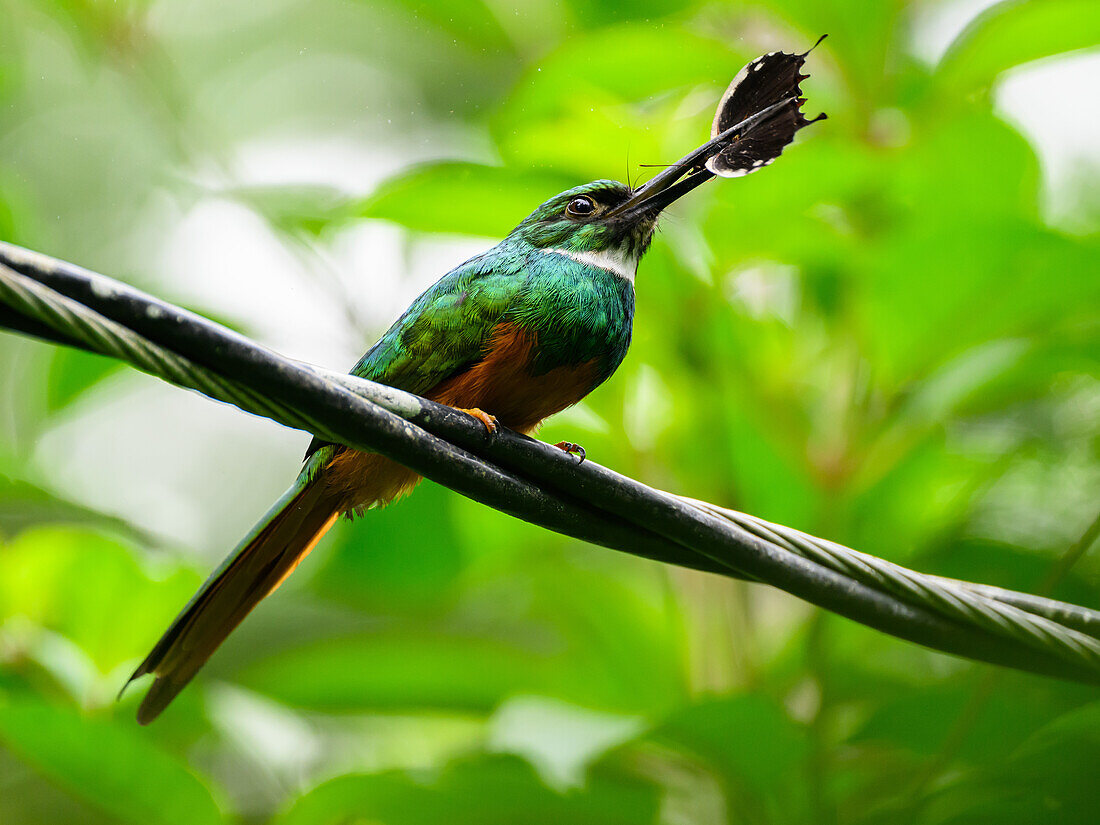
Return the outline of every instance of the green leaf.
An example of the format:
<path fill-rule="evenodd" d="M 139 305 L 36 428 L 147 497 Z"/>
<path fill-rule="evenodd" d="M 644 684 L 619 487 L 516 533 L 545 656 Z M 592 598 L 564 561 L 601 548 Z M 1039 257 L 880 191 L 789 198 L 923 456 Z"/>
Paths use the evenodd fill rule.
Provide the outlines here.
<path fill-rule="evenodd" d="M 789 416 L 774 414 L 767 398 L 742 385 L 727 386 L 721 396 L 720 416 L 716 410 L 697 423 L 704 429 L 713 426 L 728 436 L 723 439 L 723 471 L 733 496 L 730 505 L 780 523 L 806 526 L 812 524 L 819 514 L 822 503 L 798 439 L 802 431 L 788 429 Z M 715 442 L 691 444 L 692 436 L 685 431 L 683 447 L 698 466 L 714 459 Z"/>
<path fill-rule="evenodd" d="M 0 537 L 12 537 L 33 526 L 44 524 L 72 524 L 95 526 L 136 538 L 140 535 L 134 527 L 121 519 L 103 514 L 60 497 L 38 486 L 0 474 Z"/>
<path fill-rule="evenodd" d="M 439 485 L 424 484 L 399 506 L 376 510 L 349 523 L 343 519 L 333 530 L 323 551 L 329 559 L 311 580 L 311 587 L 323 596 L 369 611 L 440 612 L 452 604 L 451 594 L 466 563 L 465 542 L 457 535 L 453 508 L 454 496 Z"/>
<path fill-rule="evenodd" d="M 0 742 L 0 776 L 4 776 L 4 791 L 0 796 L 0 822 L 22 825 L 58 825 L 62 823 L 79 823 L 83 825 L 117 825 L 119 820 L 94 806 L 70 795 L 44 776 L 33 770 L 28 770 L 27 764 Z"/>
<path fill-rule="evenodd" d="M 984 700 L 980 706 L 973 706 L 974 680 L 966 679 L 943 685 L 922 687 L 884 700 L 850 740 L 853 744 L 888 743 L 924 757 L 934 757 L 947 743 L 961 717 L 965 719 L 970 733 L 959 746 L 958 757 L 967 762 L 997 763 L 1038 728 L 1065 712 L 1068 703 L 1035 683 L 1021 678 L 1008 677 L 1010 682 Z"/>
<path fill-rule="evenodd" d="M 1093 703 L 1068 712 L 1039 730 L 1005 760 L 991 769 L 964 776 L 933 797 L 921 821 L 930 825 L 961 825 L 978 822 L 994 825 L 1013 825 L 1024 822 L 1040 825 L 1092 825 L 1100 808 L 1100 789 L 1095 780 L 1095 767 L 1100 761 L 1100 704 Z"/>
<path fill-rule="evenodd" d="M 740 68 L 755 55 L 743 47 L 731 47 L 728 41 L 707 37 L 680 27 L 659 29 L 646 22 L 593 30 L 567 40 L 532 66 L 521 80 L 493 125 L 501 138 L 548 117 L 574 113 L 584 109 L 583 102 L 600 100 L 611 105 L 644 103 L 650 98 L 701 84 L 716 90 L 715 104 L 722 90 Z M 706 134 L 713 113 L 698 112 L 699 134 Z"/>
<path fill-rule="evenodd" d="M 117 724 L 105 719 L 84 718 L 72 711 L 29 699 L 0 703 L 0 742 L 43 774 L 75 796 L 91 803 L 124 822 L 140 825 L 203 825 L 223 822 L 222 817 L 208 789 L 182 764 L 151 744 L 140 728 L 128 723 Z"/>
<path fill-rule="evenodd" d="M 624 3 L 617 0 L 571 0 L 566 4 L 583 24 L 583 30 L 597 29 L 601 25 L 629 20 L 643 20 L 648 26 L 654 26 L 655 19 L 680 12 L 697 4 L 697 0 L 637 0 L 637 2 Z"/>
<path fill-rule="evenodd" d="M 990 115 L 975 113 L 923 130 L 871 186 L 883 190 L 879 200 L 893 199 L 880 224 L 868 229 L 850 249 L 844 262 L 869 356 L 887 385 L 917 377 L 975 344 L 995 338 L 1036 334 L 1089 319 L 1088 309 L 1100 294 L 1100 282 L 1093 275 L 1100 252 L 1094 239 L 1070 237 L 1053 232 L 1038 221 L 1038 166 L 1033 152 L 1017 133 Z M 941 174 L 957 186 L 950 199 L 942 198 Z M 982 164 L 969 162 L 965 158 L 981 155 Z"/>
<path fill-rule="evenodd" d="M 226 192 L 261 215 L 278 230 L 288 235 L 318 235 L 331 223 L 342 215 L 346 207 L 347 196 L 333 188 L 325 186 L 250 186 L 233 188 Z"/>
<path fill-rule="evenodd" d="M 429 21 L 443 30 L 480 50 L 493 49 L 510 49 L 510 42 L 494 10 L 482 0 L 449 0 L 445 4 L 424 0 L 395 0 L 395 5 L 404 8 L 412 19 L 423 25 L 423 21 Z"/>
<path fill-rule="evenodd" d="M 529 764 L 511 756 L 485 756 L 450 764 L 434 782 L 425 783 L 399 772 L 370 775 L 347 775 L 323 784 L 301 798 L 286 814 L 276 820 L 276 825 L 340 825 L 351 822 L 387 825 L 508 825 L 643 825 L 656 822 L 658 807 L 657 789 L 639 782 L 592 780 L 582 789 L 558 793 L 543 785 Z"/>
<path fill-rule="evenodd" d="M 1094 47 L 1100 40 L 1100 7 L 1092 0 L 1005 0 L 984 11 L 959 36 L 942 59 L 937 72 L 937 80 L 941 85 L 955 89 L 974 89 L 990 85 L 1000 73 L 1014 66 L 1041 58 L 1074 50 Z"/>
<path fill-rule="evenodd" d="M 76 643 L 104 673 L 142 654 L 197 586 L 199 578 L 189 571 L 175 570 L 157 582 L 141 568 L 131 551 L 122 544 L 87 530 L 67 528 L 41 528 L 26 532 L 5 547 L 0 557 L 0 619 L 18 617 L 59 633 Z"/>
<path fill-rule="evenodd" d="M 888 437 L 879 438 L 878 449 L 866 457 L 857 477 L 853 478 L 847 516 L 850 526 L 837 540 L 891 560 L 907 564 L 932 539 L 954 528 L 966 517 L 973 491 L 997 468 L 987 460 L 980 460 L 951 449 L 945 440 L 942 425 L 927 429 L 898 427 L 905 433 L 906 439 L 896 443 Z"/>
<path fill-rule="evenodd" d="M 287 651 L 251 665 L 238 675 L 239 683 L 293 706 L 333 711 L 405 708 L 440 708 L 489 711 L 505 696 L 518 692 L 557 692 L 559 659 L 530 652 L 516 645 L 471 636 L 401 633 L 380 634 L 333 639 Z M 331 674 L 331 678 L 319 679 L 316 674 Z"/>
<path fill-rule="evenodd" d="M 577 548 L 587 567 L 569 563 L 571 557 L 544 547 L 506 575 L 498 573 L 476 586 L 469 580 L 458 605 L 428 620 L 409 610 L 396 614 L 375 633 L 340 636 L 288 648 L 256 660 L 231 675 L 242 684 L 293 706 L 331 711 L 383 709 L 438 709 L 486 712 L 516 693 L 551 696 L 587 707 L 646 713 L 666 712 L 684 698 L 683 658 L 676 607 L 668 604 L 661 581 L 655 581 L 622 559 L 593 556 L 593 548 Z M 484 617 L 471 625 L 471 616 Z"/>
<path fill-rule="evenodd" d="M 801 783 L 793 778 L 802 775 L 803 763 L 810 752 L 805 726 L 793 721 L 781 707 L 762 694 L 745 693 L 734 697 L 706 699 L 677 711 L 647 733 L 609 753 L 592 770 L 612 776 L 635 772 L 639 764 L 653 763 L 651 770 L 660 777 L 705 773 L 719 788 L 731 822 L 804 822 L 806 800 Z M 691 787 L 706 788 L 696 778 Z"/>
<path fill-rule="evenodd" d="M 437 709 L 489 711 L 506 697 L 520 692 L 556 696 L 583 704 L 603 705 L 608 701 L 597 686 L 587 686 L 582 673 L 568 657 L 530 650 L 520 644 L 475 636 L 439 633 L 387 632 L 366 636 L 332 639 L 282 652 L 247 667 L 236 676 L 241 684 L 292 706 L 338 712 L 386 709 Z M 316 674 L 331 674 L 322 680 Z"/>
<path fill-rule="evenodd" d="M 867 283 L 866 325 L 879 363 L 892 376 L 921 374 L 979 342 L 1013 336 L 1042 335 L 1044 330 L 1088 321 L 1089 308 L 1100 296 L 1100 280 L 1092 276 L 1099 257 L 1089 243 L 1066 238 L 1026 222 L 971 217 L 953 228 L 920 219 L 884 241 L 873 264 L 882 275 Z M 936 233 L 937 244 L 927 245 L 928 233 Z"/>
<path fill-rule="evenodd" d="M 65 347 L 58 347 L 54 353 L 50 363 L 47 388 L 47 407 L 52 412 L 56 412 L 71 403 L 83 393 L 108 376 L 117 372 L 124 368 L 122 362 L 112 358 Z"/>
<path fill-rule="evenodd" d="M 414 230 L 497 237 L 506 235 L 541 202 L 576 183 L 551 174 L 455 162 L 444 162 L 415 168 L 381 184 L 373 194 L 351 210 L 353 216 L 389 220 Z"/>
<path fill-rule="evenodd" d="M 809 752 L 805 727 L 791 719 L 783 709 L 768 698 L 757 693 L 701 702 L 675 713 L 646 737 L 668 745 L 686 749 L 705 759 L 710 766 L 758 794 L 779 796 L 792 773 Z"/>
<path fill-rule="evenodd" d="M 0 100 L 6 100 L 16 89 L 23 78 L 19 76 L 22 65 L 22 54 L 18 36 L 19 30 L 14 21 L 14 9 L 7 4 L 0 6 Z M 7 239 L 14 236 L 13 228 L 7 219 L 10 217 L 0 187 L 0 237 Z"/>
<path fill-rule="evenodd" d="M 587 32 L 583 37 L 571 38 L 527 70 L 509 100 L 492 119 L 493 133 L 503 157 L 511 165 L 560 170 L 574 176 L 570 186 L 595 178 L 626 177 L 636 174 L 633 163 L 661 163 L 675 159 L 706 137 L 713 109 L 725 85 L 753 54 L 731 50 L 726 42 L 679 28 L 656 29 L 651 25 L 635 24 Z M 689 100 L 690 92 L 701 87 L 708 93 Z"/>
<path fill-rule="evenodd" d="M 1033 401 L 1050 398 L 1050 392 L 1071 375 L 1100 375 L 1100 324 L 1070 324 L 1051 325 L 1045 335 L 1035 335 L 1022 356 L 1013 366 L 984 386 L 981 393 L 967 399 L 962 412 L 972 415 L 994 414 L 1021 401 Z"/>

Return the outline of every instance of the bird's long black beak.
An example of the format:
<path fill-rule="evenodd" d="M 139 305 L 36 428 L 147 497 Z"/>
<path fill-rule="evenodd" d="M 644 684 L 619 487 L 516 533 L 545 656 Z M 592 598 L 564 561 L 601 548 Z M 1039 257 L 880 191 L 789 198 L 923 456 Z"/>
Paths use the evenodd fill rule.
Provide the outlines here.
<path fill-rule="evenodd" d="M 798 96 L 793 96 L 776 103 L 733 125 L 659 173 L 632 193 L 627 200 L 607 213 L 605 217 L 626 220 L 638 219 L 645 214 L 654 216 L 674 201 L 715 176 L 705 165 L 708 159 L 724 150 L 733 142 L 750 136 L 789 106 L 798 104 Z"/>

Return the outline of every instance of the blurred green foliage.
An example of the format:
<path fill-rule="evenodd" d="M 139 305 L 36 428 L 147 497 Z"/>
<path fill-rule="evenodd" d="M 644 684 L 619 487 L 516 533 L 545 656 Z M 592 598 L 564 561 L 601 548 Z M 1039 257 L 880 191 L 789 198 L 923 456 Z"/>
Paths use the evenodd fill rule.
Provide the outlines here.
<path fill-rule="evenodd" d="M 675 208 L 639 273 L 635 343 L 620 373 L 582 405 L 546 426 L 545 438 L 579 440 L 598 461 L 653 484 L 770 518 L 932 572 L 1034 590 L 1094 516 L 1100 490 L 1100 245 L 1095 166 L 1081 170 L 1072 230 L 1050 223 L 1038 152 L 994 105 L 1009 69 L 1100 43 L 1100 7 L 1087 0 L 998 2 L 974 18 L 934 66 L 913 56 L 921 21 L 948 5 L 853 0 L 569 2 L 287 0 L 273 4 L 9 0 L 0 6 L 0 236 L 130 280 L 175 300 L 194 300 L 189 278 L 166 279 L 162 251 L 181 216 L 211 197 L 248 211 L 306 273 L 302 289 L 361 307 L 391 296 L 364 329 L 352 311 L 331 320 L 360 351 L 423 283 L 392 285 L 419 252 L 462 235 L 498 238 L 549 194 L 592 178 L 637 175 L 636 163 L 669 161 L 700 142 L 724 83 L 748 59 L 764 51 L 799 49 L 830 33 L 809 62 L 808 109 L 830 114 L 761 175 L 709 185 Z M 237 520 L 197 557 L 158 525 L 179 515 L 98 507 L 73 492 L 72 474 L 82 461 L 110 498 L 113 479 L 80 449 L 63 460 L 39 447 L 61 428 L 122 415 L 146 379 L 127 380 L 109 361 L 0 335 L 0 823 L 669 823 L 1095 823 L 1099 812 L 1100 708 L 1095 691 L 957 662 L 805 608 L 784 594 L 609 554 L 512 521 L 428 484 L 396 507 L 339 526 L 291 582 L 252 616 L 162 719 L 146 730 L 133 723 L 134 691 L 116 704 L 116 690 L 219 555 L 263 510 L 244 503 L 267 469 L 292 479 L 296 466 L 199 466 L 201 477 Z M 376 186 L 246 175 L 238 162 L 247 149 L 290 134 L 319 155 L 332 135 L 392 161 Z M 323 259 L 366 228 L 398 232 L 400 254 L 334 276 Z M 1077 563 L 1055 594 L 1098 607 L 1100 566 L 1093 553 Z M 262 338 L 267 308 L 257 289 L 253 314 L 217 303 L 223 282 L 199 306 Z M 182 465 L 197 442 L 186 427 L 156 433 Z M 204 521 L 201 501 L 183 485 L 171 489 L 188 521 Z M 139 484 L 172 472 L 151 459 L 126 468 Z"/>

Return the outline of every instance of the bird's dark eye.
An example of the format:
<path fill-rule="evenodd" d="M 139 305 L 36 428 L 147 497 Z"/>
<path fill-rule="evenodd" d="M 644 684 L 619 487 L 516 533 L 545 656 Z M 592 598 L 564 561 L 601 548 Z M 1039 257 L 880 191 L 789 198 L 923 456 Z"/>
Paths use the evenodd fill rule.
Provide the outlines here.
<path fill-rule="evenodd" d="M 594 212 L 596 208 L 596 203 L 592 198 L 585 196 L 579 196 L 570 201 L 566 207 L 566 211 L 568 215 L 576 217 L 588 216 Z"/>

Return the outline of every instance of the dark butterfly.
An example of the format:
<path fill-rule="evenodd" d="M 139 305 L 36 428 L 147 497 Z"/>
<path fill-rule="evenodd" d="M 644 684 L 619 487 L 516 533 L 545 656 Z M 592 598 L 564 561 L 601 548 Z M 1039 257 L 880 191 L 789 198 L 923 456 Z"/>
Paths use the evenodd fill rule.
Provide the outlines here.
<path fill-rule="evenodd" d="M 730 177 L 746 175 L 773 162 L 793 139 L 796 132 L 807 125 L 826 118 L 824 112 L 808 121 L 800 109 L 805 102 L 799 84 L 809 76 L 800 73 L 808 54 L 824 39 L 824 34 L 809 50 L 800 54 L 773 52 L 752 60 L 736 75 L 720 101 L 712 127 L 712 139 L 731 127 L 771 107 L 775 107 L 768 116 L 732 139 L 729 144 L 706 161 L 706 167 L 717 176 Z"/>

